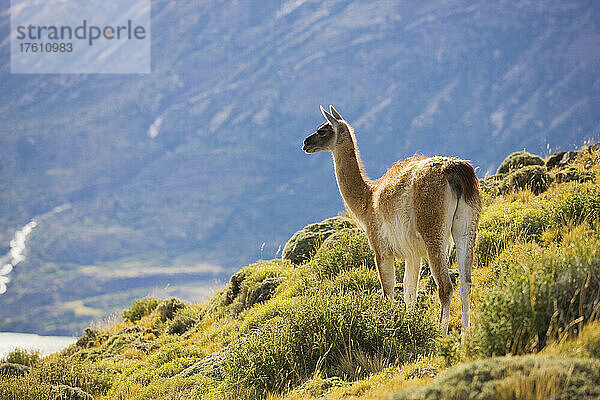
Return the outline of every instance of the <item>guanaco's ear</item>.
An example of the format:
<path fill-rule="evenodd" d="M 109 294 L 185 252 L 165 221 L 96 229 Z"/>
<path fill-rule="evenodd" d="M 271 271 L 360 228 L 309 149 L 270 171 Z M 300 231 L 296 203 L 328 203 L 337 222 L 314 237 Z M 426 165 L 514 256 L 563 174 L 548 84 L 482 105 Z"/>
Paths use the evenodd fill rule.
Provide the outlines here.
<path fill-rule="evenodd" d="M 333 116 L 338 120 L 343 120 L 343 118 L 339 112 L 332 106 L 334 105 L 330 105 L 330 111 Z"/>
<path fill-rule="evenodd" d="M 334 129 L 338 127 L 339 125 L 339 123 L 335 117 L 334 117 L 330 114 L 321 106 L 320 105 L 320 109 L 323 115 L 326 119 L 332 126 Z"/>

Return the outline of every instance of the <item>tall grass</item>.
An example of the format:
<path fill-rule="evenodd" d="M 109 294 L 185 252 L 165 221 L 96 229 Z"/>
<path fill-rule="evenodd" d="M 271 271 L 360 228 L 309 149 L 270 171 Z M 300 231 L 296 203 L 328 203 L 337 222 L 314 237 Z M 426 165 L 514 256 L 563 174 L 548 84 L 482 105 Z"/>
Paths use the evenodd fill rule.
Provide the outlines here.
<path fill-rule="evenodd" d="M 485 296 L 477 312 L 474 342 L 481 354 L 489 355 L 517 354 L 541 350 L 549 340 L 579 329 L 586 321 L 598 318 L 600 309 L 600 234 L 582 227 L 573 231 L 564 238 L 562 244 L 555 244 L 545 248 L 533 243 L 512 247 L 501 255 L 493 266 L 498 278 L 493 286 Z"/>

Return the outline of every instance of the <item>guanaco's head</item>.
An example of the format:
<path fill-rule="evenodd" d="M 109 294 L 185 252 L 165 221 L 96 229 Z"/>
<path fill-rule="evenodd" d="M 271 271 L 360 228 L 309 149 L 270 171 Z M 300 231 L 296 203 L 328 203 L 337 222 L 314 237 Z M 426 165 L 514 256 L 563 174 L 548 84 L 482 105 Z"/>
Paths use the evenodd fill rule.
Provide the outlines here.
<path fill-rule="evenodd" d="M 316 131 L 305 139 L 302 148 L 306 153 L 312 153 L 322 151 L 333 151 L 338 144 L 342 142 L 349 132 L 348 133 L 348 128 L 342 117 L 333 106 L 330 105 L 330 113 L 320 106 L 321 111 L 326 120 L 327 121 L 320 125 Z"/>

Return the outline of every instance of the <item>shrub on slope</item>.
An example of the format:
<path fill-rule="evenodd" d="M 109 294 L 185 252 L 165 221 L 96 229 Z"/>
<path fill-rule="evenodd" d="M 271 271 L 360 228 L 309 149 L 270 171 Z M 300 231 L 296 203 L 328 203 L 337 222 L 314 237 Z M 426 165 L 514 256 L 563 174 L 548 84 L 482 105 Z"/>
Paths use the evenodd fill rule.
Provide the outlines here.
<path fill-rule="evenodd" d="M 498 174 L 506 174 L 511 172 L 522 168 L 528 166 L 541 166 L 545 165 L 544 160 L 540 157 L 536 155 L 533 155 L 525 151 L 519 151 L 511 154 L 504 159 L 500 165 L 497 171 Z"/>
<path fill-rule="evenodd" d="M 526 356 L 489 359 L 459 365 L 443 372 L 431 383 L 423 387 L 406 389 L 390 397 L 390 400 L 458 400 L 516 399 L 523 400 L 549 399 L 564 400 L 576 399 L 580 400 L 597 399 L 600 395 L 600 361 L 596 360 L 547 356 Z"/>
<path fill-rule="evenodd" d="M 282 260 L 286 260 L 295 265 L 299 265 L 305 262 L 309 261 L 321 244 L 332 234 L 340 229 L 353 227 L 353 223 L 351 219 L 339 216 L 337 217 L 329 218 L 323 221 L 311 224 L 296 232 L 285 245 L 282 252 Z"/>
<path fill-rule="evenodd" d="M 563 240 L 562 245 L 552 245 L 544 249 L 536 244 L 516 246 L 503 253 L 494 264 L 493 268 L 498 277 L 492 288 L 488 289 L 478 310 L 476 324 L 474 328 L 474 344 L 482 355 L 497 355 L 521 353 L 542 350 L 548 339 L 552 339 L 566 330 L 577 328 L 577 323 L 597 318 L 600 299 L 600 235 L 580 227 Z"/>
<path fill-rule="evenodd" d="M 230 345 L 225 374 L 227 385 L 239 385 L 249 390 L 253 396 L 269 391 L 280 391 L 295 386 L 319 371 L 327 376 L 336 376 L 353 379 L 395 363 L 408 361 L 432 351 L 438 328 L 435 322 L 421 311 L 413 310 L 406 312 L 400 304 L 392 302 L 380 296 L 366 296 L 355 294 L 336 294 L 325 290 L 310 295 L 293 298 L 279 309 L 277 315 L 262 323 L 259 328 L 241 336 Z"/>

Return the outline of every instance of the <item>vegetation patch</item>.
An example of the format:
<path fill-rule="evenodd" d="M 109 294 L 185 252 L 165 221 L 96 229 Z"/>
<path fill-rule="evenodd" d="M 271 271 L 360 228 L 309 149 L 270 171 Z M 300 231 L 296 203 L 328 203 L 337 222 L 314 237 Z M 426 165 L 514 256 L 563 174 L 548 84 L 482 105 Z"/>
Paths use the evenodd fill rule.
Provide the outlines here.
<path fill-rule="evenodd" d="M 600 361 L 586 359 L 545 356 L 525 356 L 489 359 L 463 364 L 444 371 L 432 383 L 420 388 L 410 388 L 395 394 L 391 399 L 398 400 L 409 399 L 413 400 L 510 399 L 597 399 L 600 393 Z"/>
<path fill-rule="evenodd" d="M 564 151 L 560 151 L 548 157 L 546 161 L 546 166 L 548 170 L 551 170 L 555 168 L 559 167 L 560 164 L 566 152 Z"/>
<path fill-rule="evenodd" d="M 599 317 L 597 304 L 600 304 L 600 282 L 597 278 L 600 274 L 600 237 L 591 231 L 579 230 L 562 240 L 568 241 L 568 245 L 555 245 L 545 248 L 535 244 L 511 249 L 503 254 L 494 264 L 493 268 L 499 278 L 485 296 L 479 308 L 474 343 L 480 353 L 486 355 L 517 354 L 541 350 L 549 339 L 553 339 L 571 329 L 576 329 L 587 321 Z"/>
<path fill-rule="evenodd" d="M 584 182 L 591 181 L 595 178 L 594 174 L 588 171 L 580 170 L 574 167 L 570 167 L 560 171 L 556 175 L 556 179 L 558 183 L 562 183 L 574 181 L 583 183 Z"/>
<path fill-rule="evenodd" d="M 4 358 L 0 362 L 5 363 L 19 364 L 24 366 L 31 367 L 37 364 L 40 360 L 40 352 L 36 350 L 26 350 L 17 348 L 12 351 Z"/>
<path fill-rule="evenodd" d="M 30 367 L 21 364 L 5 362 L 0 364 L 0 376 L 11 377 L 20 377 L 24 375 L 30 371 Z"/>
<path fill-rule="evenodd" d="M 139 299 L 135 300 L 131 308 L 127 309 L 122 312 L 122 316 L 125 321 L 128 321 L 133 323 L 140 320 L 143 317 L 153 312 L 159 304 L 159 300 L 153 298 L 145 297 L 147 298 Z"/>
<path fill-rule="evenodd" d="M 318 248 L 330 235 L 343 228 L 351 228 L 354 224 L 349 218 L 338 216 L 316 223 L 308 225 L 301 230 L 295 233 L 286 244 L 282 252 L 282 259 L 290 261 L 293 265 L 299 265 L 310 260 Z"/>
<path fill-rule="evenodd" d="M 201 320 L 203 313 L 201 309 L 197 307 L 193 306 L 187 306 L 183 308 L 178 310 L 174 316 L 168 323 L 166 330 L 168 334 L 176 334 L 180 335 L 186 332 Z"/>
<path fill-rule="evenodd" d="M 240 385 L 250 389 L 255 394 L 270 391 L 280 391 L 293 386 L 317 372 L 321 372 L 328 376 L 336 376 L 353 379 L 378 371 L 391 364 L 412 360 L 433 350 L 437 329 L 435 322 L 423 313 L 416 310 L 404 311 L 400 305 L 378 296 L 367 297 L 354 294 L 337 295 L 328 293 L 320 293 L 304 297 L 298 297 L 276 316 L 267 321 L 254 331 L 242 336 L 230 346 L 230 357 L 227 363 L 226 379 L 229 384 Z"/>
<path fill-rule="evenodd" d="M 507 193 L 521 189 L 530 189 L 535 195 L 546 191 L 553 180 L 553 176 L 548 173 L 544 167 L 537 165 L 530 165 L 511 172 L 505 177 L 499 187 L 500 193 Z"/>
<path fill-rule="evenodd" d="M 331 277 L 336 275 L 343 271 L 349 270 L 363 266 L 370 268 L 375 268 L 374 254 L 369 245 L 365 234 L 359 228 L 346 228 L 332 234 L 322 245 L 314 256 L 312 264 L 322 277 Z"/>
<path fill-rule="evenodd" d="M 257 304 L 265 302 L 275 294 L 279 285 L 288 278 L 296 274 L 295 268 L 288 263 L 277 260 L 261 261 L 251 265 L 239 271 L 232 276 L 226 288 L 211 300 L 209 310 L 220 312 L 227 312 L 230 314 L 236 314 Z"/>
<path fill-rule="evenodd" d="M 525 151 L 519 151 L 511 154 L 503 160 L 498 169 L 496 174 L 506 174 L 511 172 L 522 168 L 528 166 L 544 166 L 545 164 L 544 160 L 540 157 L 536 155 L 533 155 Z"/>
<path fill-rule="evenodd" d="M 557 354 L 569 357 L 591 358 L 600 359 L 600 321 L 594 321 L 585 325 L 584 325 L 577 335 L 569 337 L 565 335 L 561 339 L 550 344 L 544 351 L 544 353 L 551 354 Z"/>

